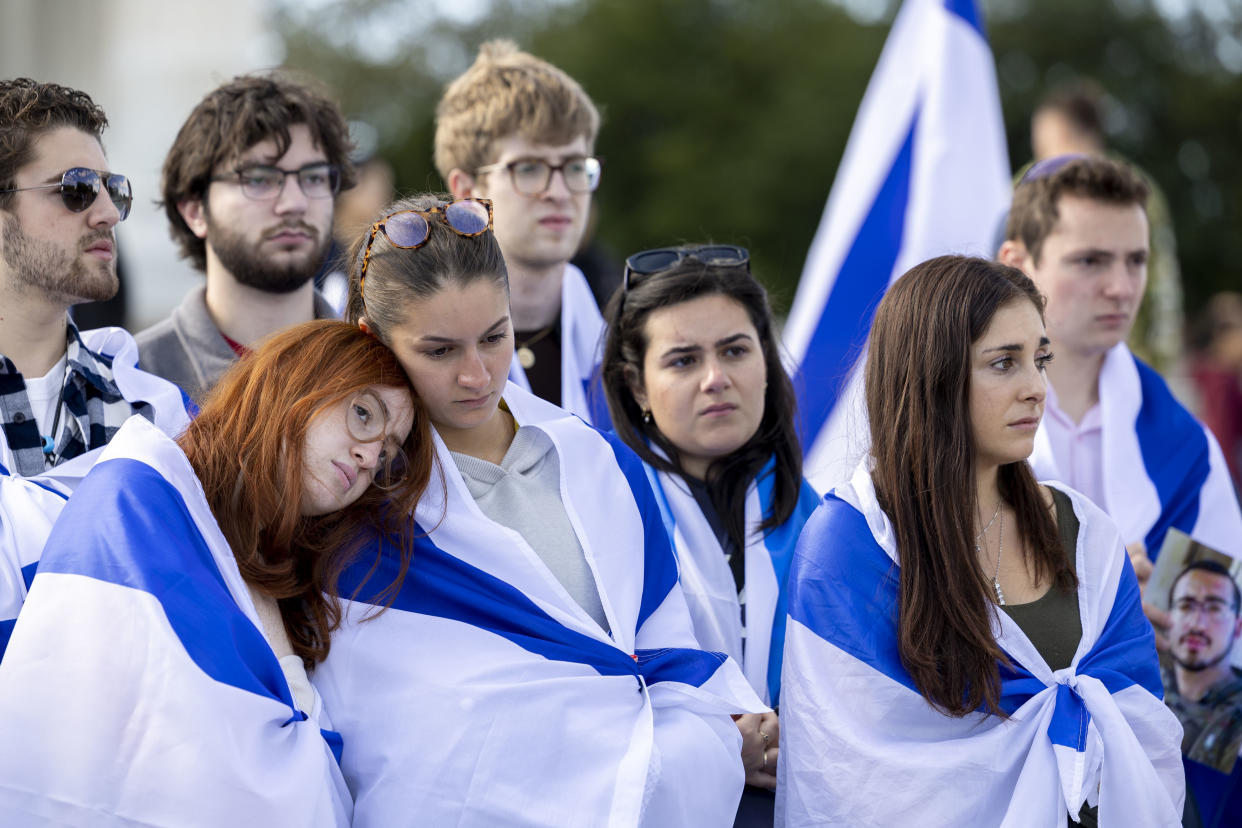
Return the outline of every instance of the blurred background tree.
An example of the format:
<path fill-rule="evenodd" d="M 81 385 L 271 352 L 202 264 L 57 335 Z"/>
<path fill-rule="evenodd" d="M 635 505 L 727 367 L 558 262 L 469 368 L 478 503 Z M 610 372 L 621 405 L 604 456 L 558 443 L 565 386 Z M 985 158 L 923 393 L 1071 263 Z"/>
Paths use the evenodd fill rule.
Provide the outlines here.
<path fill-rule="evenodd" d="M 354 0 L 338 3 L 280 1 L 273 6 L 273 24 L 285 41 L 287 65 L 310 72 L 334 88 L 348 115 L 374 124 L 400 192 L 444 188 L 431 162 L 434 108 L 444 84 L 468 67 L 480 42 L 503 35 L 578 78 L 605 116 L 596 152 L 604 158 L 604 179 L 597 196 L 598 242 L 618 260 L 638 249 L 686 240 L 710 240 L 747 245 L 779 311 L 788 308 L 862 96 L 899 3 L 892 0 L 463 0 L 452 5 L 398 0 Z M 1030 159 L 1029 113 L 1047 87 L 1077 76 L 1093 77 L 1107 90 L 1105 123 L 1111 147 L 1143 166 L 1163 188 L 1172 207 L 1188 312 L 1218 290 L 1238 287 L 1242 244 L 1242 158 L 1237 151 L 1242 124 L 1242 9 L 1224 0 L 984 0 L 983 8 L 996 60 L 1013 167 Z"/>

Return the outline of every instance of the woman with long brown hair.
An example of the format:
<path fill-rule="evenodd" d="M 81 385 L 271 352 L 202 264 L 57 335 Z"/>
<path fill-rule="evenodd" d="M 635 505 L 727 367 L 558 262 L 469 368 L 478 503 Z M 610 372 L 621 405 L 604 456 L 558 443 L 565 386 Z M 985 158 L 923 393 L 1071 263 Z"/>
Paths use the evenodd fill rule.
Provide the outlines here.
<path fill-rule="evenodd" d="M 195 419 L 174 443 L 139 417 L 129 419 L 66 505 L 53 531 L 0 670 L 0 811 L 19 822 L 238 825 L 348 825 L 352 807 L 337 765 L 341 745 L 305 670 L 326 657 L 340 614 L 336 580 L 366 539 L 378 533 L 408 557 L 413 544 L 407 515 L 428 482 L 431 460 L 426 420 L 393 353 L 353 325 L 327 320 L 296 326 L 274 336 L 222 378 Z"/>
<path fill-rule="evenodd" d="M 792 564 L 783 686 L 783 741 L 778 808 L 786 825 L 1058 825 L 1074 819 L 1104 825 L 1178 825 L 1183 794 L 1176 723 L 1161 702 L 1153 633 L 1142 612 L 1137 583 L 1115 525 L 1087 499 L 1059 484 L 1037 484 L 1028 463 L 1045 398 L 1044 366 L 1053 356 L 1043 323 L 1043 298 L 1022 272 L 987 260 L 948 256 L 920 263 L 894 283 L 875 314 L 867 359 L 865 387 L 872 449 L 849 483 L 834 490 L 807 523 Z"/>

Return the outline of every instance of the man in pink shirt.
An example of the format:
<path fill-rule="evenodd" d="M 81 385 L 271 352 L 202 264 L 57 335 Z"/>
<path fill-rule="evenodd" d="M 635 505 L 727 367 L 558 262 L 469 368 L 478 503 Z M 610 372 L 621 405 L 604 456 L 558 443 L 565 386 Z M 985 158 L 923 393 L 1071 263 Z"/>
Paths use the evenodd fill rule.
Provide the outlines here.
<path fill-rule="evenodd" d="M 1062 480 L 1097 502 L 1118 523 L 1140 580 L 1144 581 L 1169 529 L 1175 527 L 1214 549 L 1242 558 L 1242 518 L 1221 450 L 1212 435 L 1175 399 L 1158 373 L 1132 355 L 1125 345 L 1144 293 L 1148 259 L 1147 185 L 1125 164 L 1096 156 L 1067 155 L 1035 163 L 1017 185 L 998 259 L 1029 274 L 1047 298 L 1046 322 L 1056 357 L 1046 370 L 1049 383 L 1046 412 L 1031 460 L 1039 477 Z"/>

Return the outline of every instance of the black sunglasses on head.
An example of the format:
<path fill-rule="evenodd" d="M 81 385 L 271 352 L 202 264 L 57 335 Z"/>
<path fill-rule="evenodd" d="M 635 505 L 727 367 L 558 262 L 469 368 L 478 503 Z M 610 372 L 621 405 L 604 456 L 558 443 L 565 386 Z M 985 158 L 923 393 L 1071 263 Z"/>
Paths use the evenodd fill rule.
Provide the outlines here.
<path fill-rule="evenodd" d="M 129 180 L 126 176 L 87 168 L 75 167 L 67 170 L 62 174 L 60 182 L 56 183 L 9 189 L 0 191 L 4 193 L 35 190 L 58 189 L 64 206 L 71 212 L 83 212 L 93 205 L 100 193 L 106 189 L 110 199 L 120 213 L 120 220 L 125 220 L 129 214 L 132 204 L 132 189 Z"/>
<path fill-rule="evenodd" d="M 730 245 L 704 245 L 702 246 L 656 248 L 635 253 L 626 259 L 623 280 L 623 290 L 628 291 L 631 287 L 631 276 L 636 275 L 649 275 L 669 270 L 687 258 L 710 266 L 723 267 L 745 267 L 749 272 L 749 254 L 746 248 Z"/>

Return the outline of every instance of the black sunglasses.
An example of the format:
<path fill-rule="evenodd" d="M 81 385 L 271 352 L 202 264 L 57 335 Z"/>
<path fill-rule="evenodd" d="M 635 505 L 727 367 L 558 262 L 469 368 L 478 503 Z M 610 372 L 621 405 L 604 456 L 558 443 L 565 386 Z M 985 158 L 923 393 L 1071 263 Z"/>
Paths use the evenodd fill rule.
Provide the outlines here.
<path fill-rule="evenodd" d="M 0 191 L 4 193 L 35 190 L 58 189 L 64 206 L 71 212 L 81 212 L 87 210 L 95 201 L 102 190 L 106 189 L 110 199 L 120 214 L 120 220 L 125 220 L 129 214 L 132 204 L 132 190 L 129 180 L 126 176 L 76 166 L 63 172 L 59 183 L 9 189 Z"/>
<path fill-rule="evenodd" d="M 623 280 L 623 290 L 631 290 L 631 275 L 649 275 L 669 270 L 684 260 L 691 259 L 710 266 L 721 267 L 745 267 L 749 273 L 749 254 L 746 248 L 730 245 L 704 245 L 702 246 L 656 248 L 635 253 L 626 259 Z"/>

